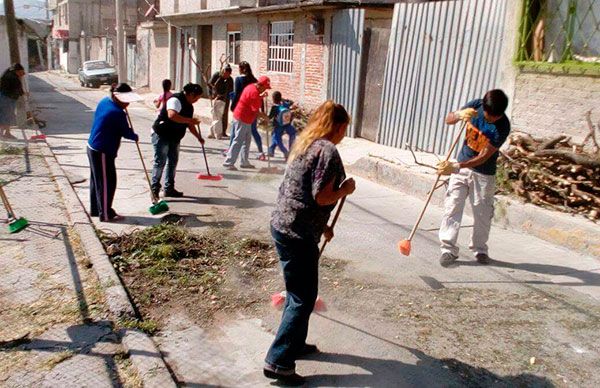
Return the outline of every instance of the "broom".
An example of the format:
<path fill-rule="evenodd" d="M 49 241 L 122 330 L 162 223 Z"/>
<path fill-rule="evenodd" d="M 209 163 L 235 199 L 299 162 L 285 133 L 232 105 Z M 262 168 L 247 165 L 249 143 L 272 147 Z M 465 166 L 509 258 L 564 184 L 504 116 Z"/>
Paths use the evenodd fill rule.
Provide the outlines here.
<path fill-rule="evenodd" d="M 281 292 L 271 295 L 272 306 L 276 308 L 280 308 L 283 304 L 287 296 L 286 290 Z M 345 195 L 341 200 L 339 204 L 331 224 L 330 228 L 333 230 L 338 219 L 346 199 Z M 325 311 L 326 307 L 324 302 L 319 295 L 315 302 L 314 311 Z M 320 249 L 318 258 L 320 258 L 329 240 L 325 240 L 322 245 Z"/>
<path fill-rule="evenodd" d="M 205 180 L 218 181 L 222 180 L 223 178 L 221 174 L 213 175 L 211 174 L 209 168 L 206 155 L 205 148 L 203 143 L 201 143 L 202 150 L 206 167 L 207 171 L 207 174 L 199 174 L 197 175 L 197 179 Z M 200 132 L 200 128 L 198 124 L 198 132 Z"/>
<path fill-rule="evenodd" d="M 26 228 L 29 224 L 27 220 L 22 217 L 18 218 L 15 214 L 1 185 L 0 186 L 0 197 L 3 203 L 7 213 L 8 217 L 9 225 L 8 229 L 10 234 L 16 233 Z"/>
<path fill-rule="evenodd" d="M 149 176 L 140 147 L 138 141 L 135 142 L 137 149 L 138 153 L 142 164 L 146 179 L 150 189 L 150 193 L 152 204 L 149 208 L 149 212 L 154 215 L 168 211 L 169 209 L 167 202 L 163 200 L 159 201 L 159 199 L 154 196 L 152 189 L 152 185 Z M 125 109 L 126 115 L 130 126 L 133 131 L 133 126 L 129 115 L 127 109 Z"/>
<path fill-rule="evenodd" d="M 398 248 L 401 253 L 406 256 L 409 256 L 411 251 L 411 242 L 422 219 L 430 201 L 441 177 L 442 176 L 438 174 L 434 183 L 427 197 L 426 201 L 422 210 L 420 214 L 407 239 L 401 240 L 398 244 Z M 463 121 L 461 128 L 454 141 L 451 147 L 446 156 L 445 161 L 449 160 L 452 154 L 462 135 L 462 133 L 466 125 L 466 121 Z"/>

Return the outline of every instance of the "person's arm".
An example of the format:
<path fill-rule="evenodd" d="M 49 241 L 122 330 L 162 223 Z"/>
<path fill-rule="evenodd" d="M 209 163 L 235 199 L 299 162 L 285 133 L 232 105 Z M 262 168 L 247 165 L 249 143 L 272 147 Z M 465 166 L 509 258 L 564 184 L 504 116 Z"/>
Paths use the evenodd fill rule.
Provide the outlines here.
<path fill-rule="evenodd" d="M 159 96 L 153 101 L 155 108 L 159 109 L 164 98 L 164 93 Z"/>
<path fill-rule="evenodd" d="M 139 138 L 139 136 L 134 132 L 132 127 L 130 125 L 129 118 L 128 120 L 128 116 L 124 111 L 122 117 L 114 117 L 119 120 L 120 127 L 121 131 L 121 136 L 125 138 L 133 141 L 138 142 Z"/>
<path fill-rule="evenodd" d="M 317 204 L 321 206 L 326 206 L 334 204 L 340 199 L 345 196 L 349 195 L 353 193 L 355 189 L 355 182 L 353 178 L 346 179 L 342 184 L 338 190 L 334 190 L 334 179 L 332 178 L 330 182 L 325 185 L 323 189 L 319 191 L 315 197 Z"/>
<path fill-rule="evenodd" d="M 450 175 L 459 172 L 461 168 L 473 168 L 481 165 L 485 163 L 497 150 L 499 149 L 488 142 L 484 149 L 476 156 L 468 160 L 463 162 L 459 162 L 443 161 L 438 164 L 437 169 L 439 175 Z"/>
<path fill-rule="evenodd" d="M 172 121 L 181 124 L 187 124 L 190 126 L 195 126 L 193 125 L 199 124 L 199 120 L 195 118 L 188 118 L 180 115 L 176 110 L 170 109 L 166 112 L 168 113 L 168 118 Z"/>
<path fill-rule="evenodd" d="M 269 119 L 273 119 L 277 116 L 277 112 L 278 110 L 277 106 L 273 105 L 271 108 L 271 109 L 268 116 L 269 116 Z"/>
<path fill-rule="evenodd" d="M 480 99 L 476 99 L 470 101 L 458 110 L 457 111 L 449 112 L 445 120 L 446 124 L 453 125 L 457 123 L 462 120 L 465 121 L 469 121 L 473 117 L 477 116 L 477 109 L 481 106 L 482 102 Z"/>

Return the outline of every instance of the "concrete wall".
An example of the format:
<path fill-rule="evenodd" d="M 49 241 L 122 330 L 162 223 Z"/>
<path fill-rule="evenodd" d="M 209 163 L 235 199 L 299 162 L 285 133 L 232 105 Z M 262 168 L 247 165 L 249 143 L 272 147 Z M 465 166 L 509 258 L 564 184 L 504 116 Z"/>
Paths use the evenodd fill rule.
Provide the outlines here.
<path fill-rule="evenodd" d="M 8 38 L 6 32 L 6 25 L 4 17 L 0 15 L 0 53 L 4 53 L 0 57 L 0 75 L 7 68 L 11 66 L 9 51 Z M 28 65 L 29 61 L 28 56 L 27 40 L 27 36 L 19 25 L 17 25 L 18 31 L 18 42 L 20 55 L 20 59 L 21 63 L 26 70 L 27 73 L 29 68 Z"/>
<path fill-rule="evenodd" d="M 160 29 L 152 29 L 149 35 L 150 51 L 151 54 L 149 60 L 149 86 L 152 91 L 158 93 L 162 92 L 162 79 L 169 78 L 168 69 L 169 56 L 168 35 L 166 27 Z"/>
<path fill-rule="evenodd" d="M 582 140 L 587 133 L 587 126 L 584 115 L 588 110 L 592 110 L 592 118 L 594 123 L 600 122 L 600 77 L 572 76 L 538 73 L 528 73 L 522 72 L 517 75 L 514 96 L 514 102 L 512 116 L 514 128 L 541 137 L 549 137 L 564 133 L 571 136 L 577 141 Z"/>

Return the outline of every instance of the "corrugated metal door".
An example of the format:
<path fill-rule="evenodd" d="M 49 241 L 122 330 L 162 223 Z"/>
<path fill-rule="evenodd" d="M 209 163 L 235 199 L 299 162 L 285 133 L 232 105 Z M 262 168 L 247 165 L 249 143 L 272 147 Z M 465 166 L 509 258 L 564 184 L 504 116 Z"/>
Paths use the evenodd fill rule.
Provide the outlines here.
<path fill-rule="evenodd" d="M 458 126 L 449 127 L 444 124 L 445 113 L 458 108 L 468 100 L 482 96 L 486 90 L 497 86 L 500 57 L 506 10 L 506 0 L 439 1 L 428 3 L 399 3 L 395 5 L 392 26 L 392 30 L 385 71 L 378 142 L 389 146 L 402 147 L 408 144 L 430 152 L 443 153 L 449 148 Z"/>
<path fill-rule="evenodd" d="M 352 118 L 352 122 L 356 123 L 359 89 L 359 79 L 361 71 L 361 60 L 363 40 L 364 18 L 364 9 L 347 9 L 338 11 L 333 16 L 332 24 L 330 58 L 330 72 L 328 94 L 328 98 L 333 100 L 345 107 Z M 355 126 L 351 124 L 346 135 L 355 137 Z"/>

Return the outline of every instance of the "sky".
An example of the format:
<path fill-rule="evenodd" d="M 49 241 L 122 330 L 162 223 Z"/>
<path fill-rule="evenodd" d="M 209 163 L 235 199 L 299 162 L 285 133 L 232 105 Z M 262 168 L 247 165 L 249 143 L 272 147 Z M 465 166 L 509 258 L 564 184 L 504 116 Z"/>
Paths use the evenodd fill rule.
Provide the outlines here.
<path fill-rule="evenodd" d="M 20 18 L 46 19 L 46 13 L 45 8 L 46 2 L 41 0 L 13 0 L 14 3 L 16 16 Z M 0 0 L 0 14 L 4 15 L 4 4 L 3 0 Z"/>

